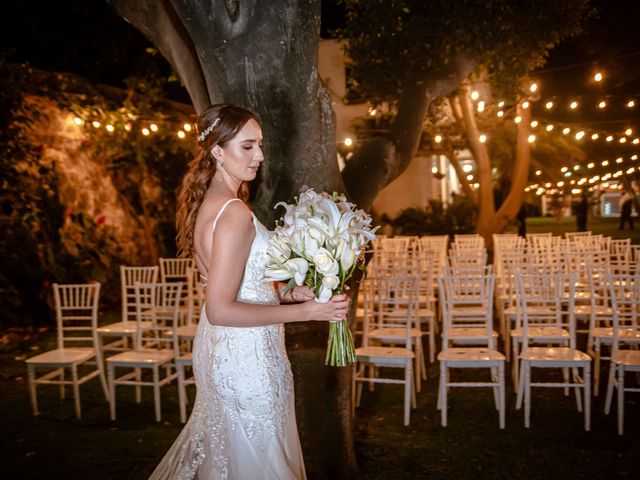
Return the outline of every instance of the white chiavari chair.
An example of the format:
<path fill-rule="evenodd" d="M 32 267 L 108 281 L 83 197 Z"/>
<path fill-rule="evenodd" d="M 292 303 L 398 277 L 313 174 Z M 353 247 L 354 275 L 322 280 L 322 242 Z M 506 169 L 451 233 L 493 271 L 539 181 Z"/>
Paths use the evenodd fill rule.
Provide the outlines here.
<path fill-rule="evenodd" d="M 61 398 L 65 398 L 65 386 L 72 385 L 76 417 L 81 419 L 80 386 L 96 376 L 100 378 L 105 398 L 108 399 L 108 391 L 96 333 L 100 290 L 100 283 L 84 284 L 57 284 L 53 285 L 57 332 L 57 348 L 27 359 L 28 381 L 33 413 L 39 415 L 36 389 L 38 385 L 59 385 Z M 65 370 L 70 370 L 71 380 L 65 380 Z M 44 369 L 48 372 L 37 377 L 37 369 Z M 86 373 L 79 371 L 86 366 L 90 368 Z"/>

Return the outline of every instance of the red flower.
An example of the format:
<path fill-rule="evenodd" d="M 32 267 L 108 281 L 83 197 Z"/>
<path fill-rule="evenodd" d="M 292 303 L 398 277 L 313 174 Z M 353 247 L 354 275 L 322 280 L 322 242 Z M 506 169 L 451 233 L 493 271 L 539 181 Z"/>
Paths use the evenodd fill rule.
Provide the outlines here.
<path fill-rule="evenodd" d="M 106 219 L 107 218 L 103 215 L 102 215 L 96 218 L 96 224 L 101 225 L 105 223 Z"/>

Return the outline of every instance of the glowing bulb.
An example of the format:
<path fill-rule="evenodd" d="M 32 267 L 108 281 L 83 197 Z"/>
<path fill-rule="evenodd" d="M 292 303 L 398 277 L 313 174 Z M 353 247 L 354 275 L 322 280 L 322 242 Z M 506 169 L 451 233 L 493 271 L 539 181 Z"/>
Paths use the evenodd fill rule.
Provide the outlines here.
<path fill-rule="evenodd" d="M 353 145 L 353 141 L 350 137 L 346 137 L 344 140 L 344 145 L 348 147 L 352 146 Z"/>
<path fill-rule="evenodd" d="M 609 161 L 607 160 L 605 160 L 600 164 L 604 167 L 608 166 L 609 165 Z"/>
<path fill-rule="evenodd" d="M 471 99 L 475 101 L 476 100 L 479 98 L 479 94 L 477 90 L 476 92 L 475 90 L 471 92 Z"/>
<path fill-rule="evenodd" d="M 501 118 L 502 118 L 504 114 L 505 113 L 501 110 L 497 112 L 497 116 Z"/>
<path fill-rule="evenodd" d="M 485 109 L 485 102 L 483 101 L 479 101 L 477 105 L 477 111 L 479 112 L 483 112 Z"/>
<path fill-rule="evenodd" d="M 626 143 L 627 140 L 626 137 L 622 137 L 619 139 L 619 143 Z"/>
<path fill-rule="evenodd" d="M 109 125 L 105 125 L 107 126 L 105 127 L 107 131 L 111 133 L 115 130 L 113 126 L 114 125 L 107 124 Z"/>
<path fill-rule="evenodd" d="M 551 132 L 554 128 L 555 127 L 551 124 L 550 124 L 546 126 L 546 131 Z"/>
<path fill-rule="evenodd" d="M 596 82 L 600 82 L 601 81 L 603 77 L 601 73 L 599 72 L 598 72 L 594 75 L 594 79 Z"/>
<path fill-rule="evenodd" d="M 522 108 L 525 109 L 529 108 L 530 104 L 528 101 L 526 101 L 522 103 Z"/>
<path fill-rule="evenodd" d="M 433 174 L 437 174 L 438 173 L 438 169 L 435 165 L 431 170 Z"/>
<path fill-rule="evenodd" d="M 371 116 L 375 116 L 377 114 L 377 110 L 376 109 L 372 109 L 369 111 L 369 115 Z"/>
<path fill-rule="evenodd" d="M 625 132 L 625 134 L 629 136 L 632 135 L 633 132 L 631 128 L 628 128 Z"/>
<path fill-rule="evenodd" d="M 485 134 L 481 134 L 479 137 L 480 144 L 481 143 L 485 143 L 487 139 L 487 136 Z"/>
<path fill-rule="evenodd" d="M 155 124 L 151 124 L 150 126 L 150 130 L 154 132 L 157 132 L 158 130 L 158 126 Z"/>
<path fill-rule="evenodd" d="M 551 110 L 549 109 L 553 108 L 554 104 L 552 101 L 548 101 L 549 102 L 546 102 L 545 107 L 547 110 Z"/>
<path fill-rule="evenodd" d="M 540 176 L 542 173 L 542 171 L 540 170 L 536 170 L 535 174 L 536 176 Z"/>
<path fill-rule="evenodd" d="M 444 138 L 440 135 L 437 135 L 434 137 L 434 141 L 437 143 L 441 143 L 443 139 Z"/>
<path fill-rule="evenodd" d="M 620 157 L 616 159 L 616 163 L 619 164 L 623 162 L 623 158 L 621 157 Z"/>
<path fill-rule="evenodd" d="M 128 123 L 124 125 L 124 129 L 128 132 L 130 132 L 132 129 L 132 125 L 129 123 Z"/>
<path fill-rule="evenodd" d="M 532 134 L 528 136 L 528 142 L 530 143 L 534 143 L 536 139 L 536 136 Z"/>
<path fill-rule="evenodd" d="M 180 139 L 184 139 L 186 135 L 184 131 L 181 130 L 177 132 L 177 135 Z"/>
<path fill-rule="evenodd" d="M 595 163 L 593 162 L 591 162 L 586 166 L 590 169 L 594 168 L 595 167 Z"/>
<path fill-rule="evenodd" d="M 606 137 L 606 141 L 609 142 L 613 141 L 613 136 L 610 135 Z"/>
<path fill-rule="evenodd" d="M 518 124 L 521 122 L 522 118 L 519 116 L 517 116 L 514 118 L 514 122 L 517 124 Z"/>
<path fill-rule="evenodd" d="M 607 102 L 603 100 L 598 103 L 598 106 L 601 110 L 602 109 L 606 108 L 607 104 L 605 103 Z"/>
<path fill-rule="evenodd" d="M 631 156 L 632 161 L 633 160 L 637 160 L 638 156 L 637 154 L 633 154 L 635 155 Z"/>
<path fill-rule="evenodd" d="M 143 135 L 148 136 L 150 133 L 149 129 L 145 128 L 144 127 L 141 131 Z"/>
<path fill-rule="evenodd" d="M 576 133 L 575 137 L 577 140 L 581 140 L 584 137 L 585 133 L 584 131 L 581 131 Z"/>
<path fill-rule="evenodd" d="M 75 124 L 79 126 L 83 124 L 82 118 L 81 120 L 79 117 L 75 117 L 73 120 Z"/>
<path fill-rule="evenodd" d="M 626 172 L 628 174 L 630 174 L 634 172 L 634 168 L 633 167 L 629 168 Z"/>
<path fill-rule="evenodd" d="M 474 175 L 467 175 L 466 179 L 469 181 L 472 181 L 474 177 L 472 176 Z"/>
<path fill-rule="evenodd" d="M 566 134 L 570 133 L 570 129 L 569 127 L 565 127 L 562 131 L 563 134 L 568 135 Z"/>
<path fill-rule="evenodd" d="M 561 187 L 564 186 L 564 181 L 561 181 L 557 182 L 557 187 Z"/>
<path fill-rule="evenodd" d="M 639 144 L 640 142 L 640 138 L 636 138 L 634 139 L 633 139 L 632 143 L 635 144 Z"/>
<path fill-rule="evenodd" d="M 473 166 L 470 164 L 467 164 L 463 165 L 463 171 L 467 173 L 471 172 L 473 170 Z"/>
<path fill-rule="evenodd" d="M 476 190 L 477 189 L 479 188 L 479 183 L 474 183 L 473 186 Z"/>
<path fill-rule="evenodd" d="M 635 101 L 633 100 L 629 100 L 626 105 L 627 105 L 628 108 L 632 108 L 635 107 Z"/>
<path fill-rule="evenodd" d="M 531 92 L 536 92 L 538 88 L 538 85 L 536 83 L 532 83 L 529 88 Z"/>
<path fill-rule="evenodd" d="M 599 134 L 597 133 L 595 133 L 591 135 L 591 139 L 593 140 L 597 140 L 599 138 Z"/>
<path fill-rule="evenodd" d="M 501 108 L 505 105 L 505 102 L 504 101 L 500 101 L 498 104 L 498 107 Z"/>
<path fill-rule="evenodd" d="M 98 128 L 101 126 L 100 122 L 97 121 L 93 121 L 92 123 L 93 127 Z"/>
<path fill-rule="evenodd" d="M 580 165 L 575 165 L 573 168 L 574 171 L 576 171 L 580 170 Z"/>
<path fill-rule="evenodd" d="M 531 122 L 531 127 L 534 128 L 538 126 L 539 122 L 536 120 L 535 120 Z"/>
<path fill-rule="evenodd" d="M 572 109 L 576 109 L 578 106 L 578 102 L 576 101 L 572 101 L 570 104 L 570 108 Z"/>
<path fill-rule="evenodd" d="M 568 171 L 568 167 L 564 166 L 566 167 L 562 167 L 561 170 L 561 172 L 564 173 Z"/>
<path fill-rule="evenodd" d="M 186 132 L 190 132 L 192 128 L 191 124 L 187 123 L 186 122 L 183 126 L 183 130 Z"/>

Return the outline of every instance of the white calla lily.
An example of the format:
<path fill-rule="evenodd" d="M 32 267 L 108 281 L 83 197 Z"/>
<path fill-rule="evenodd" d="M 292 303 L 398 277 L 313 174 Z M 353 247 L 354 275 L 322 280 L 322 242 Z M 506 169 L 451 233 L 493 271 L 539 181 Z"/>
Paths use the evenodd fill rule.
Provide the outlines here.
<path fill-rule="evenodd" d="M 320 303 L 325 303 L 329 301 L 333 294 L 333 290 L 334 290 L 338 287 L 340 283 L 340 279 L 336 276 L 325 276 L 322 281 L 321 287 L 318 295 L 317 300 Z"/>

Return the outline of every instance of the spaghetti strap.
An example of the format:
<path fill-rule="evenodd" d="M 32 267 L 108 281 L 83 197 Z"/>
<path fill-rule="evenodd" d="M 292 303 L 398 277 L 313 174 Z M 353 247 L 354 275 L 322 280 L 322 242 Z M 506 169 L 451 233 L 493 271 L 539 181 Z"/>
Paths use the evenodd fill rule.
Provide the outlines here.
<path fill-rule="evenodd" d="M 219 211 L 214 220 L 212 227 L 212 231 L 215 232 L 216 225 L 219 218 L 223 212 L 230 203 L 234 201 L 242 201 L 238 198 L 234 198 L 227 200 Z"/>
<path fill-rule="evenodd" d="M 242 201 L 238 198 L 231 198 L 225 202 L 217 214 L 213 222 L 212 229 L 212 233 L 216 231 L 215 230 L 217 223 L 218 219 L 219 219 L 223 212 L 230 203 L 237 200 L 238 201 Z M 205 287 L 206 287 L 208 279 L 206 275 L 199 273 L 201 284 Z"/>

